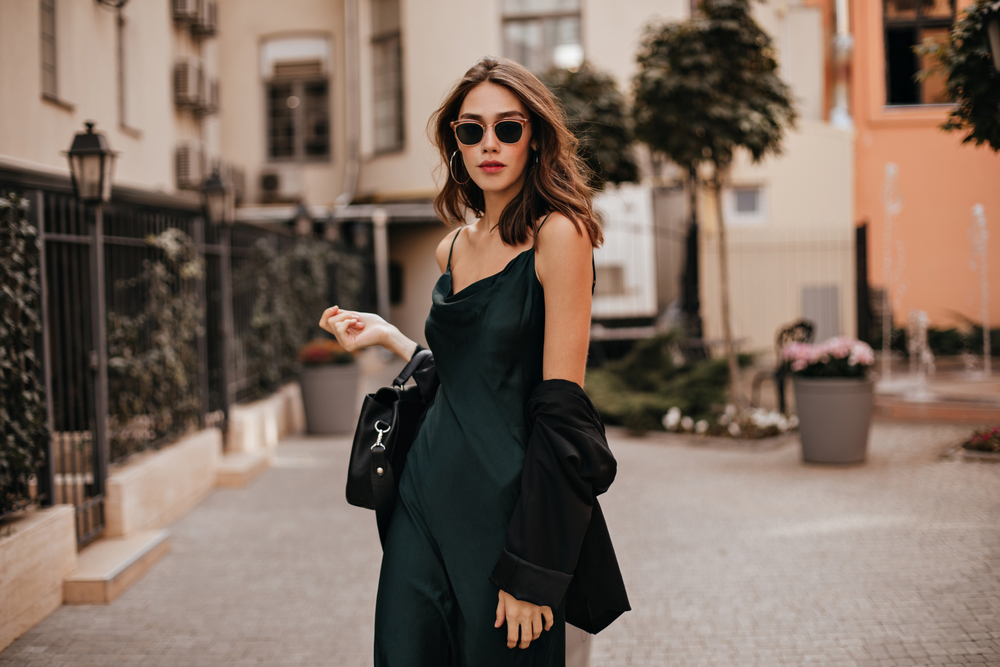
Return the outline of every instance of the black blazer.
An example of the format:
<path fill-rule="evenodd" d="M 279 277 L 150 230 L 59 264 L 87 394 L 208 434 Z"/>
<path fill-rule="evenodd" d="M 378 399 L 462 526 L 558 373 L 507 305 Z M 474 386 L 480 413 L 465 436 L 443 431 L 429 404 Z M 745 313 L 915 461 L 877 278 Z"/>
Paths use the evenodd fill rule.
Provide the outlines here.
<path fill-rule="evenodd" d="M 491 581 L 516 599 L 556 608 L 566 598 L 566 621 L 594 635 L 631 608 L 610 536 L 596 496 L 606 491 L 616 475 L 616 462 L 607 443 L 603 421 L 583 389 L 571 380 L 554 379 L 541 382 L 530 395 L 525 408 L 530 433 L 522 475 L 520 495 L 507 531 L 506 546 L 491 576 Z"/>

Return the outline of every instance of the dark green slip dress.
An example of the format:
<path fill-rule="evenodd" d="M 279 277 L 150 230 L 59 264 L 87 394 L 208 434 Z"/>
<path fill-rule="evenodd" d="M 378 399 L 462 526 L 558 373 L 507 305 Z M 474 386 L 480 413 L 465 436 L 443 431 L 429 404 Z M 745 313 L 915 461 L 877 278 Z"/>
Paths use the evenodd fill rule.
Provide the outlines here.
<path fill-rule="evenodd" d="M 566 662 L 564 609 L 555 609 L 555 625 L 527 648 L 507 648 L 507 627 L 494 628 L 499 589 L 488 579 L 504 548 L 506 530 L 517 500 L 528 432 L 523 408 L 532 389 L 541 381 L 545 316 L 543 290 L 535 273 L 534 248 L 529 248 L 510 261 L 503 270 L 452 294 L 451 250 L 446 271 L 434 287 L 432 306 L 425 325 L 425 336 L 434 355 L 440 384 L 410 449 L 385 543 L 377 597 L 375 627 L 375 667 L 425 667 L 562 666 Z"/>

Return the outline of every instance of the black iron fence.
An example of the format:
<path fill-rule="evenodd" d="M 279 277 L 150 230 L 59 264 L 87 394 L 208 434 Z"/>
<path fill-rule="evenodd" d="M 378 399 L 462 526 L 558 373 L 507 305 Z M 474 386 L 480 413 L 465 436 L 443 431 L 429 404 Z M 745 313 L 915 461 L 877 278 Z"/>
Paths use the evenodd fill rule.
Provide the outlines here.
<path fill-rule="evenodd" d="M 293 266 L 296 253 L 330 264 L 365 263 L 354 252 L 299 238 L 284 229 L 237 224 L 231 227 L 206 226 L 200 212 L 118 202 L 85 207 L 69 193 L 13 187 L 0 182 L 0 194 L 13 191 L 31 202 L 30 214 L 39 232 L 43 333 L 40 348 L 48 405 L 49 440 L 45 466 L 38 478 L 38 500 L 44 504 L 73 503 L 79 547 L 99 537 L 104 525 L 103 499 L 109 464 L 124 461 L 137 452 L 159 447 L 187 432 L 204 426 L 224 425 L 230 405 L 265 396 L 295 374 L 294 350 L 309 336 L 308 326 L 288 322 L 292 300 L 280 292 L 281 271 Z M 332 296 L 329 281 L 298 301 L 315 326 L 318 313 L 311 311 Z"/>

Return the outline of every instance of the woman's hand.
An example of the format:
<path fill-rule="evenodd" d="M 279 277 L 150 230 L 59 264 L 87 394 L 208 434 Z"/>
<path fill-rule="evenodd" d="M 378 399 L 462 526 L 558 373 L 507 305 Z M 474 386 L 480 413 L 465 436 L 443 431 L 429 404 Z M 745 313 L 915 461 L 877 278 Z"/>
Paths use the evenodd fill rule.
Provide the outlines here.
<path fill-rule="evenodd" d="M 320 327 L 334 335 L 339 343 L 346 351 L 353 352 L 374 345 L 385 344 L 389 338 L 393 327 L 377 314 L 342 310 L 336 305 L 324 311 L 319 323 Z"/>
<path fill-rule="evenodd" d="M 411 359 L 418 345 L 405 336 L 395 327 L 376 314 L 342 310 L 337 305 L 324 311 L 319 324 L 321 328 L 333 334 L 344 349 L 351 352 L 375 345 L 381 345 L 406 361 Z"/>
<path fill-rule="evenodd" d="M 543 630 L 550 631 L 554 622 L 552 610 L 549 606 L 539 606 L 529 602 L 518 600 L 501 589 L 499 593 L 499 603 L 497 608 L 495 628 L 499 628 L 507 621 L 508 648 L 518 647 L 525 649 L 529 647 L 530 642 L 539 638 Z"/>

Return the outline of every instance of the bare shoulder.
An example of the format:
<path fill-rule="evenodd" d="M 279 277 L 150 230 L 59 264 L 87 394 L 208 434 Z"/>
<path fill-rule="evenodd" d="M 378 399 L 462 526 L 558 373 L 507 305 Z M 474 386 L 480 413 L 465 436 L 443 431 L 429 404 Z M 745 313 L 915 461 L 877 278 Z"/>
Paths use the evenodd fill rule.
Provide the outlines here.
<path fill-rule="evenodd" d="M 548 280 L 560 280 L 567 279 L 572 282 L 583 281 L 589 291 L 593 245 L 584 225 L 579 223 L 575 224 L 571 219 L 559 212 L 553 212 L 538 231 L 536 239 L 536 269 L 540 281 L 544 287 Z"/>
<path fill-rule="evenodd" d="M 451 249 L 453 240 L 456 234 L 460 231 L 461 227 L 457 227 L 448 233 L 440 242 L 436 250 L 436 258 L 442 275 L 447 269 L 448 257 Z"/>

